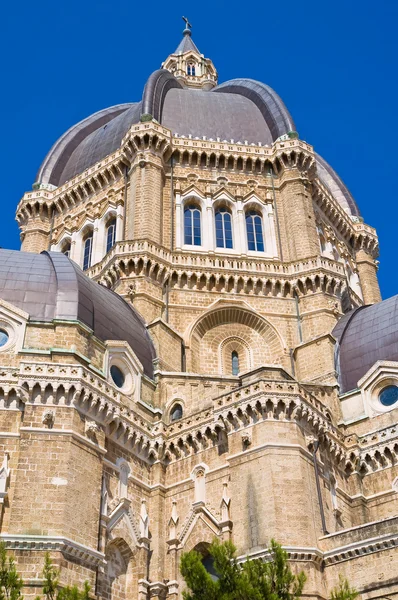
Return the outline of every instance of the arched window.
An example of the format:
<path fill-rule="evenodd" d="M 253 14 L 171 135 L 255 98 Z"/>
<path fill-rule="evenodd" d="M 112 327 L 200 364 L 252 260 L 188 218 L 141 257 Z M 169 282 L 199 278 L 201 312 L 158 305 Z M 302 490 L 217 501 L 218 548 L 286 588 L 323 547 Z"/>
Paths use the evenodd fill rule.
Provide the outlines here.
<path fill-rule="evenodd" d="M 170 420 L 173 422 L 178 420 L 182 418 L 183 414 L 183 410 L 181 404 L 177 404 L 179 403 L 175 404 L 170 412 Z"/>
<path fill-rule="evenodd" d="M 115 245 L 116 229 L 116 219 L 113 218 L 108 224 L 106 231 L 106 253 L 108 253 L 111 248 Z"/>
<path fill-rule="evenodd" d="M 262 218 L 256 211 L 252 210 L 246 213 L 246 225 L 248 248 L 249 251 L 255 251 L 264 252 L 264 244 L 262 222 Z"/>
<path fill-rule="evenodd" d="M 91 265 L 92 253 L 93 233 L 89 233 L 86 237 L 84 241 L 83 263 L 83 270 L 87 270 Z"/>
<path fill-rule="evenodd" d="M 61 251 L 65 256 L 70 257 L 71 246 L 71 242 L 68 240 L 62 244 Z"/>
<path fill-rule="evenodd" d="M 214 558 L 209 554 L 205 556 L 204 556 L 201 562 L 210 576 L 213 581 L 217 581 L 219 580 L 219 576 L 214 566 Z"/>
<path fill-rule="evenodd" d="M 189 205 L 185 207 L 184 214 L 184 243 L 189 245 L 201 246 L 201 214 L 199 208 L 195 205 Z"/>
<path fill-rule="evenodd" d="M 195 65 L 191 63 L 187 65 L 187 72 L 188 76 L 195 76 Z"/>
<path fill-rule="evenodd" d="M 229 211 L 225 208 L 221 208 L 216 211 L 215 218 L 216 240 L 216 246 L 223 248 L 233 248 L 232 231 L 232 224 L 231 215 Z"/>
<path fill-rule="evenodd" d="M 232 362 L 232 374 L 234 375 L 238 375 L 239 373 L 239 356 L 237 352 L 238 351 L 233 351 L 231 356 Z"/>

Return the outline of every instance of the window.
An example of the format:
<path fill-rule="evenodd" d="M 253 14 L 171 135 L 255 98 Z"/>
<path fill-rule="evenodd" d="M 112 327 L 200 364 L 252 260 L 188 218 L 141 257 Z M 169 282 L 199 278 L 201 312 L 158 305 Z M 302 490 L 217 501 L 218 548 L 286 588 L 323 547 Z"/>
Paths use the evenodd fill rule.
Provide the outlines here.
<path fill-rule="evenodd" d="M 65 256 L 70 257 L 71 245 L 70 241 L 66 241 L 62 246 L 62 250 L 61 251 Z"/>
<path fill-rule="evenodd" d="M 216 582 L 217 581 L 219 580 L 219 576 L 214 566 L 214 558 L 209 554 L 205 556 L 204 556 L 201 561 L 207 572 L 210 576 L 212 580 Z"/>
<path fill-rule="evenodd" d="M 86 238 L 84 242 L 83 266 L 83 270 L 87 270 L 91 265 L 92 252 L 92 248 L 93 236 L 91 232 Z"/>
<path fill-rule="evenodd" d="M 113 381 L 118 388 L 123 388 L 125 381 L 125 376 L 121 369 L 115 365 L 112 365 L 110 369 L 110 373 Z"/>
<path fill-rule="evenodd" d="M 239 356 L 237 352 L 233 350 L 232 355 L 232 374 L 234 375 L 238 375 L 239 373 Z"/>
<path fill-rule="evenodd" d="M 114 245 L 115 245 L 116 229 L 116 219 L 112 219 L 109 223 L 107 227 L 106 234 L 106 252 L 107 254 Z"/>
<path fill-rule="evenodd" d="M 184 211 L 184 243 L 189 245 L 201 246 L 201 214 L 199 208 L 195 205 L 188 205 Z"/>
<path fill-rule="evenodd" d="M 182 418 L 183 414 L 183 410 L 181 405 L 179 404 L 175 404 L 172 409 L 170 413 L 170 420 L 173 422 L 178 420 Z"/>
<path fill-rule="evenodd" d="M 195 65 L 193 64 L 188 64 L 187 69 L 187 74 L 190 76 L 195 76 Z"/>
<path fill-rule="evenodd" d="M 262 219 L 260 215 L 255 211 L 248 211 L 246 214 L 246 225 L 248 248 L 249 251 L 256 251 L 263 252 L 264 250 L 263 230 L 262 225 Z"/>
<path fill-rule="evenodd" d="M 226 208 L 221 208 L 216 211 L 215 217 L 216 239 L 216 246 L 223 248 L 233 248 L 232 233 L 232 226 L 231 215 Z"/>
<path fill-rule="evenodd" d="M 0 347 L 5 346 L 7 343 L 9 339 L 9 335 L 8 334 L 4 329 L 0 329 Z"/>
<path fill-rule="evenodd" d="M 394 385 L 385 386 L 381 391 L 379 395 L 379 399 L 382 405 L 388 407 L 398 402 L 398 386 Z"/>

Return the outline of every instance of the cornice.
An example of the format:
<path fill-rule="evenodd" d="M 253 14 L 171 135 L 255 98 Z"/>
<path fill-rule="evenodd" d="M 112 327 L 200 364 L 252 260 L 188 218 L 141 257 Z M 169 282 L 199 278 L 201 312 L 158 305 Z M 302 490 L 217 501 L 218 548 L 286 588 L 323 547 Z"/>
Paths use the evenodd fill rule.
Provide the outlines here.
<path fill-rule="evenodd" d="M 60 536 L 51 536 L 37 535 L 0 533 L 0 538 L 5 544 L 7 549 L 15 551 L 27 550 L 32 551 L 57 551 L 68 555 L 73 558 L 78 559 L 87 565 L 96 567 L 105 564 L 105 555 L 92 548 L 86 546 L 66 537 Z"/>
<path fill-rule="evenodd" d="M 331 422 L 328 409 L 307 387 L 293 380 L 267 379 L 260 378 L 249 384 L 238 387 L 213 398 L 211 407 L 168 425 L 160 420 L 154 421 L 132 407 L 128 408 L 129 399 L 124 397 L 104 379 L 81 365 L 21 361 L 19 371 L 11 368 L 3 371 L 6 383 L 2 383 L 3 395 L 2 408 L 21 410 L 24 404 L 31 403 L 37 406 L 53 406 L 52 400 L 47 398 L 44 405 L 42 398 L 50 385 L 54 398 L 59 387 L 63 390 L 58 405 L 74 408 L 99 425 L 107 437 L 133 454 L 148 462 L 160 461 L 170 463 L 198 453 L 217 443 L 219 434 L 222 430 L 228 435 L 244 430 L 260 422 L 271 421 L 296 422 L 306 430 L 308 435 L 316 436 L 334 463 L 348 475 L 358 473 L 362 476 L 390 467 L 395 464 L 398 454 L 398 428 L 393 425 L 360 437 L 346 436 Z M 55 435 L 73 435 L 100 453 L 105 451 L 97 441 L 71 430 L 53 430 L 21 427 L 20 432 L 51 433 Z M 12 398 L 11 403 L 6 400 Z"/>
<path fill-rule="evenodd" d="M 281 294 L 285 297 L 293 297 L 296 292 L 299 296 L 307 292 L 314 292 L 321 289 L 332 295 L 338 295 L 346 284 L 346 276 L 343 264 L 324 257 L 311 257 L 304 260 L 285 263 L 265 258 L 251 259 L 245 256 L 200 254 L 188 252 L 171 252 L 163 247 L 144 240 L 139 240 L 132 242 L 118 242 L 103 260 L 88 270 L 88 275 L 109 288 L 113 288 L 119 280 L 143 274 L 162 286 L 168 280 L 174 288 L 186 285 L 182 280 L 186 278 L 193 288 L 203 275 L 206 279 L 205 289 L 209 292 L 211 287 L 218 291 L 227 291 L 226 286 L 239 287 L 247 294 L 256 287 L 259 295 L 268 295 Z"/>
<path fill-rule="evenodd" d="M 377 256 L 378 250 L 378 239 L 376 231 L 374 228 L 364 223 L 357 217 L 352 219 L 335 200 L 324 184 L 318 178 L 313 181 L 313 197 L 314 201 L 324 215 L 326 215 L 330 222 L 345 241 L 355 252 L 362 249 L 369 253 L 373 256 Z"/>
<path fill-rule="evenodd" d="M 139 123 L 132 126 L 123 139 L 120 148 L 61 186 L 53 190 L 43 189 L 26 192 L 17 207 L 16 218 L 19 224 L 24 225 L 35 216 L 49 220 L 53 213 L 64 214 L 73 207 L 86 201 L 94 195 L 114 184 L 125 176 L 125 166 L 134 162 L 147 161 L 148 152 L 155 154 L 165 162 L 174 150 L 196 151 L 200 148 L 201 153 L 231 156 L 244 159 L 244 164 L 249 160 L 259 160 L 263 170 L 266 162 L 278 161 L 279 165 L 285 164 L 290 168 L 293 164 L 289 157 L 292 152 L 296 163 L 303 167 L 308 162 L 307 166 L 315 161 L 312 147 L 304 141 L 295 139 L 276 142 L 270 147 L 229 142 L 229 143 L 204 139 L 198 140 L 173 136 L 170 130 L 153 121 L 146 123 Z"/>
<path fill-rule="evenodd" d="M 357 559 L 361 557 L 397 547 L 398 543 L 398 533 L 395 532 L 373 538 L 366 538 L 358 542 L 354 542 L 350 544 L 326 551 L 323 551 L 316 547 L 310 547 L 282 546 L 287 553 L 290 561 L 297 562 L 313 562 L 319 565 L 330 566 L 334 564 Z M 244 555 L 238 557 L 238 562 L 243 563 L 247 559 L 267 561 L 271 560 L 271 555 L 267 548 L 258 551 Z M 334 535 L 338 536 L 339 532 Z"/>

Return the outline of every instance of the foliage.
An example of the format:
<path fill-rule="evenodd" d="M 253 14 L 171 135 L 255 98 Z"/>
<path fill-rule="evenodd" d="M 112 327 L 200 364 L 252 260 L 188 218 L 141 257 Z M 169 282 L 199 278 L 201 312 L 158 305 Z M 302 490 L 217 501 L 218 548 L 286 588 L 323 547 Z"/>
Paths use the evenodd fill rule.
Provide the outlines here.
<path fill-rule="evenodd" d="M 272 559 L 267 562 L 247 559 L 241 566 L 237 563 L 235 546 L 230 542 L 219 543 L 216 539 L 209 548 L 209 553 L 213 560 L 214 569 L 219 579 L 212 578 L 202 563 L 203 556 L 195 551 L 184 553 L 181 559 L 181 572 L 190 590 L 183 593 L 184 600 L 298 600 L 301 596 L 306 577 L 302 571 L 297 576 L 293 573 L 288 562 L 287 553 L 273 539 L 269 549 Z"/>
<path fill-rule="evenodd" d="M 23 582 L 16 569 L 13 557 L 8 557 L 4 543 L 0 543 L 0 600 L 22 600 L 21 589 L 23 586 Z"/>
<path fill-rule="evenodd" d="M 357 599 L 358 593 L 355 588 L 350 587 L 348 580 L 340 574 L 339 577 L 339 583 L 332 589 L 331 594 L 331 600 L 355 600 L 356 597 Z"/>
<path fill-rule="evenodd" d="M 81 592 L 76 585 L 73 586 L 59 587 L 59 579 L 58 581 L 59 571 L 54 566 L 52 561 L 48 552 L 45 555 L 45 561 L 43 571 L 43 595 L 46 600 L 89 600 L 90 587 L 87 581 L 84 584 L 83 590 Z M 36 600 L 41 600 L 41 598 L 37 596 Z"/>

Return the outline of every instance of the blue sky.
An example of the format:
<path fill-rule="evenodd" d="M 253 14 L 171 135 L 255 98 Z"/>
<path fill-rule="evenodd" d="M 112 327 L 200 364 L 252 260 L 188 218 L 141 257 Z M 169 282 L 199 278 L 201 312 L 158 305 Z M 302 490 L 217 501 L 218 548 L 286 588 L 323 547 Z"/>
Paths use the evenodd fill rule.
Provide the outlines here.
<path fill-rule="evenodd" d="M 151 3 L 93 0 L 70 0 L 63 2 L 21 0 L 3 5 L 0 47 L 3 90 L 0 99 L 2 120 L 0 153 L 3 170 L 1 192 L 2 222 L 0 247 L 19 248 L 18 230 L 14 220 L 15 208 L 24 191 L 30 190 L 40 163 L 55 140 L 70 126 L 99 109 L 116 104 L 139 100 L 147 77 L 178 45 L 183 27 L 181 16 L 186 14 L 193 25 L 193 38 L 202 53 L 211 58 L 219 72 L 220 82 L 242 76 L 261 80 L 277 90 L 292 114 L 301 138 L 310 143 L 336 170 L 351 190 L 367 223 L 377 228 L 381 249 L 379 274 L 383 298 L 398 294 L 397 261 L 397 196 L 395 143 L 398 137 L 397 113 L 398 3 L 394 1 L 324 0 L 243 3 L 202 1 L 193 3 L 176 1 Z"/>

